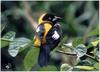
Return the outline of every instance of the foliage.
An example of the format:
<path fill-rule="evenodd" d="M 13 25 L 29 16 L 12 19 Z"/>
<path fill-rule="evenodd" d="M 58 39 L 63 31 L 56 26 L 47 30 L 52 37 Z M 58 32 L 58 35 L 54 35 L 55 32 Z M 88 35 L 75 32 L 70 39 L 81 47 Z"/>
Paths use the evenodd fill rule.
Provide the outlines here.
<path fill-rule="evenodd" d="M 77 2 L 65 1 L 67 2 L 60 1 L 62 2 L 57 1 L 53 2 L 54 1 L 39 1 L 41 2 L 35 1 L 32 2 L 28 1 L 27 2 L 21 1 L 15 1 L 17 2 L 10 1 L 12 2 L 6 1 L 1 1 L 1 32 L 1 36 L 0 41 L 1 39 L 1 46 L 0 44 L 1 50 L 1 68 L 2 72 L 4 70 L 8 71 L 9 70 L 14 71 L 20 70 L 32 71 L 30 70 L 36 71 L 34 70 L 43 71 L 89 71 L 98 71 L 100 63 L 99 62 L 99 29 L 98 12 L 99 8 L 98 7 L 99 3 L 97 0 L 96 2 L 92 1 L 83 1 Z M 41 68 L 38 64 L 38 57 L 40 48 L 34 47 L 33 42 L 34 33 L 35 29 L 37 26 L 37 21 L 40 15 L 46 12 L 51 13 L 62 17 L 63 19 L 60 23 L 62 27 L 62 33 L 63 35 L 61 41 L 57 47 L 50 53 L 51 58 L 50 63 L 49 65 L 42 67 Z M 5 63 L 2 58 L 7 58 Z"/>
<path fill-rule="evenodd" d="M 34 48 L 30 49 L 25 57 L 24 62 L 25 71 L 26 70 L 31 70 L 32 67 L 37 63 L 38 59 L 39 52 L 39 48 Z"/>
<path fill-rule="evenodd" d="M 20 51 L 20 52 L 26 48 L 29 47 L 29 46 L 31 42 L 29 39 L 25 38 L 21 37 L 23 38 L 17 38 L 15 39 L 11 42 L 10 43 L 8 51 L 11 56 L 15 57 L 18 53 Z M 20 50 L 20 49 L 21 49 L 22 50 Z"/>

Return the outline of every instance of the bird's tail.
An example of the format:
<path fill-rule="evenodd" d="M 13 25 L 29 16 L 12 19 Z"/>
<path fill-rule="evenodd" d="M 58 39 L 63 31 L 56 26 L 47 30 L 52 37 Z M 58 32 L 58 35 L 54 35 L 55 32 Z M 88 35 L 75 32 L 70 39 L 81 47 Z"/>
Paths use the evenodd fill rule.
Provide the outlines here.
<path fill-rule="evenodd" d="M 47 65 L 48 65 L 50 56 L 49 57 L 50 50 L 51 49 L 47 47 L 49 46 L 43 45 L 40 47 L 40 53 L 38 59 L 38 63 L 41 67 Z"/>

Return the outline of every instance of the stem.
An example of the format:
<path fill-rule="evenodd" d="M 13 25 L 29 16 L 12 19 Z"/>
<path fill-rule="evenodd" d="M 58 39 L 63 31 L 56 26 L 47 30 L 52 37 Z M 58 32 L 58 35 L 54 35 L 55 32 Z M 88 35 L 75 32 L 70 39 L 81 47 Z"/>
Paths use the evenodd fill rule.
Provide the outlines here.
<path fill-rule="evenodd" d="M 38 25 L 36 22 L 36 20 L 35 22 L 32 16 L 32 12 L 30 6 L 27 2 L 23 1 L 23 3 L 25 11 L 25 16 L 30 23 L 34 30 L 36 30 L 36 29 Z"/>
<path fill-rule="evenodd" d="M 91 56 L 87 54 L 84 55 L 96 61 L 96 62 L 100 62 L 92 56 Z"/>
<path fill-rule="evenodd" d="M 57 50 L 56 52 L 62 53 L 68 55 L 75 55 L 77 54 L 73 54 L 61 51 Z"/>

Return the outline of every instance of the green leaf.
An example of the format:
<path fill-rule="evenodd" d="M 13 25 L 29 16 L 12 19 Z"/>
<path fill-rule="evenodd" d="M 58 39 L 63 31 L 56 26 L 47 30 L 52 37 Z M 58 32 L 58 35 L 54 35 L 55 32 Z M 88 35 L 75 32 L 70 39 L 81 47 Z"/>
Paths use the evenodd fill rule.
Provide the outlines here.
<path fill-rule="evenodd" d="M 93 40 L 88 44 L 87 48 L 92 48 L 93 46 L 96 47 L 99 43 L 99 39 L 97 38 Z"/>
<path fill-rule="evenodd" d="M 99 69 L 100 63 L 98 62 L 97 61 L 94 65 L 94 66 L 98 71 Z"/>
<path fill-rule="evenodd" d="M 47 66 L 42 67 L 38 70 L 41 71 L 57 71 L 57 70 L 56 66 L 52 65 L 49 65 Z"/>
<path fill-rule="evenodd" d="M 90 43 L 95 47 L 98 45 L 99 41 L 100 40 L 97 40 Z"/>
<path fill-rule="evenodd" d="M 68 64 L 62 64 L 60 70 L 63 71 L 70 71 L 74 68 Z"/>
<path fill-rule="evenodd" d="M 9 40 L 0 38 L 1 43 L 0 46 L 2 48 L 8 46 L 11 41 Z"/>
<path fill-rule="evenodd" d="M 73 47 L 75 47 L 80 44 L 83 44 L 83 39 L 81 38 L 76 38 L 72 43 Z"/>
<path fill-rule="evenodd" d="M 16 37 L 15 36 L 16 33 L 12 31 L 7 32 L 0 40 L 1 40 L 1 48 L 8 46 L 11 41 L 14 41 L 12 40 Z"/>
<path fill-rule="evenodd" d="M 93 36 L 99 35 L 99 26 L 97 24 L 97 27 L 90 32 L 89 31 L 88 37 Z"/>
<path fill-rule="evenodd" d="M 96 59 L 99 60 L 100 56 L 99 51 L 100 50 L 96 51 Z"/>
<path fill-rule="evenodd" d="M 21 38 L 17 38 L 15 39 L 10 43 L 8 51 L 11 56 L 14 57 L 17 55 L 20 49 L 20 48 L 24 48 L 24 49 L 28 47 L 31 43 L 32 42 L 28 39 L 23 37 Z"/>
<path fill-rule="evenodd" d="M 12 31 L 10 31 L 6 33 L 2 38 L 3 39 L 7 39 L 11 41 L 13 41 L 15 37 L 16 33 Z"/>
<path fill-rule="evenodd" d="M 32 67 L 37 63 L 38 59 L 39 52 L 40 48 L 34 48 L 32 47 L 28 52 L 26 56 L 25 57 L 24 62 L 24 66 L 26 70 L 31 70 Z"/>
<path fill-rule="evenodd" d="M 76 46 L 75 50 L 78 56 L 81 57 L 85 55 L 87 51 L 87 48 L 84 46 L 86 45 L 80 44 L 77 46 Z"/>
<path fill-rule="evenodd" d="M 1 29 L 0 33 L 8 26 L 6 25 L 8 24 L 4 23 L 0 25 L 0 31 Z"/>
<path fill-rule="evenodd" d="M 92 65 L 91 61 L 90 61 L 86 59 L 87 60 L 79 60 L 81 61 L 77 64 L 80 65 L 82 65 L 89 66 L 87 65 L 91 66 L 92 66 Z"/>
<path fill-rule="evenodd" d="M 91 62 L 91 65 L 94 65 L 97 61 L 89 57 L 88 57 L 85 59 Z"/>
<path fill-rule="evenodd" d="M 73 68 L 77 68 L 83 70 L 92 71 L 90 70 L 94 70 L 96 69 L 92 66 L 76 66 Z"/>

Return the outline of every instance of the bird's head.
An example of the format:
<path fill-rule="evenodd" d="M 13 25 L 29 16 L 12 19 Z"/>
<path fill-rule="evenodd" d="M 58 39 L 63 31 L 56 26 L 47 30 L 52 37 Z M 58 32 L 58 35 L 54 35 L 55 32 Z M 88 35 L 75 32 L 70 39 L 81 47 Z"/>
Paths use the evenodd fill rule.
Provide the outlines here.
<path fill-rule="evenodd" d="M 54 24 L 56 24 L 59 20 L 63 19 L 62 18 L 51 14 L 45 13 L 41 15 L 39 19 L 38 24 L 39 24 L 45 21 L 49 21 L 53 23 Z"/>

